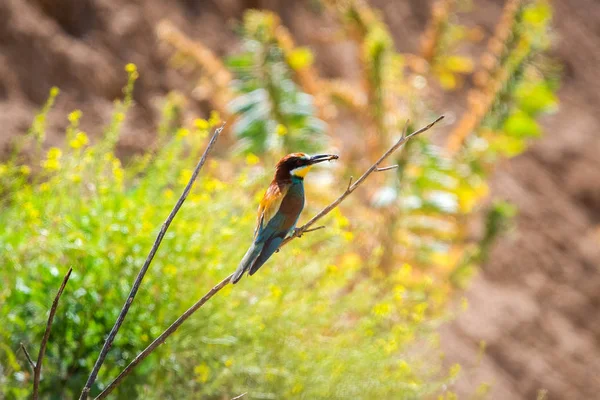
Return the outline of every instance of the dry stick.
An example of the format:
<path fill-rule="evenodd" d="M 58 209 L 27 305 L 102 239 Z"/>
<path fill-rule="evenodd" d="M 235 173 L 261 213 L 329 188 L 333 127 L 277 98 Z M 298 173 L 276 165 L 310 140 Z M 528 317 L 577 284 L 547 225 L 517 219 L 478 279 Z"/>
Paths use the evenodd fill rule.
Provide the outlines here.
<path fill-rule="evenodd" d="M 208 155 L 214 146 L 225 124 L 215 130 L 200 160 L 195 168 L 191 177 L 178 201 L 161 227 L 160 231 L 147 257 L 134 282 L 129 295 L 118 317 L 103 346 L 96 362 L 80 395 L 80 400 L 86 400 L 90 390 L 104 361 L 137 293 L 144 277 L 170 225 L 189 194 L 194 183 L 207 158 Z"/>
<path fill-rule="evenodd" d="M 135 358 L 99 395 L 95 400 L 104 399 L 132 372 L 135 367 L 149 355 L 183 324 L 191 315 L 205 304 L 208 300 L 229 283 L 233 273 L 216 285 L 206 294 L 186 311 L 145 349 L 139 354 Z M 317 221 L 329 213 L 336 207 L 366 179 L 371 173 L 376 172 L 379 164 L 406 142 L 415 136 L 430 129 L 434 125 L 444 117 L 442 116 L 433 122 L 407 136 L 403 135 L 401 139 L 397 142 L 359 178 L 354 184 L 349 186 L 344 193 L 300 228 L 297 229 L 292 235 L 282 242 L 280 248 L 293 239 L 300 236 L 304 233 L 312 231 L 311 226 Z"/>
<path fill-rule="evenodd" d="M 407 136 L 404 133 L 401 138 L 391 147 L 352 185 L 349 184 L 345 192 L 340 196 L 336 200 L 326 207 L 300 228 L 296 229 L 293 235 L 285 239 L 282 243 L 280 247 L 284 245 L 294 238 L 302 234 L 315 223 L 334 209 L 349 195 L 372 173 L 377 171 L 380 164 L 388 157 L 406 142 L 415 136 L 428 130 L 445 117 L 441 116 L 426 126 L 414 132 Z"/>
<path fill-rule="evenodd" d="M 145 349 L 119 374 L 117 378 L 106 387 L 99 395 L 96 400 L 105 398 L 107 396 L 117 387 L 126 376 L 130 374 L 135 367 L 168 338 L 171 334 L 177 330 L 182 323 L 186 320 L 197 310 L 201 307 L 215 294 L 228 284 L 233 275 L 231 274 L 215 286 L 197 302 L 180 316 L 175 322 L 158 337 Z"/>
<path fill-rule="evenodd" d="M 59 300 L 68 281 L 72 272 L 72 268 L 69 268 L 55 297 L 52 304 L 47 322 L 46 328 L 41 342 L 37 360 L 34 369 L 34 378 L 32 400 L 38 400 L 39 384 L 40 380 L 42 363 L 50 333 L 52 324 L 58 305 Z M 23 346 L 26 355 L 31 363 L 30 357 Z"/>
<path fill-rule="evenodd" d="M 20 345 L 21 350 L 23 351 L 26 358 L 33 372 L 34 371 L 35 373 L 35 364 L 32 359 L 23 342 L 21 342 Z"/>
<path fill-rule="evenodd" d="M 376 172 L 381 172 L 393 169 L 399 168 L 399 165 L 392 165 L 387 167 L 377 168 Z"/>

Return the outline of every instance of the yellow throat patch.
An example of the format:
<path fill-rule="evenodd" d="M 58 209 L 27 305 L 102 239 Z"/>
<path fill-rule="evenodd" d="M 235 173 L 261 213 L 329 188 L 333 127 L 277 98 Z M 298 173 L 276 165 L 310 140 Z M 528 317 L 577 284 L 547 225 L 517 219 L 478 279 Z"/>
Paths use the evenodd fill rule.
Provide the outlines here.
<path fill-rule="evenodd" d="M 308 165 L 303 167 L 297 168 L 291 171 L 291 173 L 292 175 L 297 177 L 304 178 L 309 171 L 312 167 L 312 165 Z"/>

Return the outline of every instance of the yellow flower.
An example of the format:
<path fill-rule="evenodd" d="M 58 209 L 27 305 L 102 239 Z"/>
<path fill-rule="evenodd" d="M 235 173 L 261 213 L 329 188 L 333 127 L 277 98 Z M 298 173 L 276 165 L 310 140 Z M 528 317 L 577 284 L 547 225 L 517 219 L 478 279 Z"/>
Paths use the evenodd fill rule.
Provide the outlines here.
<path fill-rule="evenodd" d="M 39 218 L 41 212 L 37 209 L 35 207 L 31 202 L 27 202 L 23 204 L 23 208 L 26 212 L 27 214 L 30 219 L 35 219 Z"/>
<path fill-rule="evenodd" d="M 293 386 L 292 391 L 293 394 L 298 394 L 302 392 L 303 390 L 303 385 L 299 383 L 297 383 Z"/>
<path fill-rule="evenodd" d="M 60 160 L 62 156 L 62 152 L 59 148 L 53 147 L 48 151 L 47 155 L 47 159 L 42 162 L 42 166 L 45 170 L 50 171 L 56 171 L 60 169 L 61 165 Z"/>
<path fill-rule="evenodd" d="M 190 169 L 183 169 L 180 173 L 177 182 L 181 185 L 187 185 L 192 176 L 193 171 Z"/>
<path fill-rule="evenodd" d="M 81 110 L 77 110 L 79 109 L 73 111 L 68 115 L 68 119 L 71 123 L 72 124 L 76 124 L 80 119 L 82 115 L 82 114 Z"/>
<path fill-rule="evenodd" d="M 402 360 L 399 364 L 398 367 L 400 371 L 403 375 L 406 375 L 410 373 L 411 371 L 411 369 L 409 365 L 406 361 Z"/>
<path fill-rule="evenodd" d="M 141 233 L 144 234 L 150 233 L 153 228 L 153 225 L 149 222 L 146 220 L 142 222 Z"/>
<path fill-rule="evenodd" d="M 50 148 L 47 154 L 47 157 L 53 159 L 58 159 L 62 157 L 62 152 L 59 148 L 53 147 L 51 148 Z"/>
<path fill-rule="evenodd" d="M 119 159 L 114 159 L 112 162 L 112 171 L 116 182 L 120 184 L 123 181 L 124 173 L 123 169 L 121 168 L 121 164 Z"/>
<path fill-rule="evenodd" d="M 74 149 L 79 149 L 88 144 L 89 141 L 87 136 L 85 132 L 78 132 L 75 136 L 69 143 L 70 147 Z"/>
<path fill-rule="evenodd" d="M 209 128 L 209 124 L 207 120 L 199 118 L 198 118 L 194 120 L 194 125 L 197 129 L 202 130 L 206 130 Z"/>
<path fill-rule="evenodd" d="M 30 167 L 26 165 L 22 165 L 19 169 L 19 170 L 21 173 L 21 174 L 26 176 L 30 175 L 31 171 L 31 169 Z M 1 176 L 3 174 L 1 173 L 0 173 Z"/>
<path fill-rule="evenodd" d="M 221 123 L 221 119 L 219 114 L 218 112 L 213 110 L 212 112 L 211 110 L 210 116 L 208 122 L 210 126 L 216 126 L 220 124 Z"/>
<path fill-rule="evenodd" d="M 390 354 L 394 352 L 398 349 L 398 344 L 396 340 L 395 339 L 391 339 L 391 340 L 384 344 L 384 352 L 385 350 L 386 354 Z"/>
<path fill-rule="evenodd" d="M 396 285 L 394 288 L 394 299 L 400 302 L 404 300 L 404 295 L 406 291 L 405 287 L 401 285 Z"/>
<path fill-rule="evenodd" d="M 258 164 L 260 160 L 259 157 L 252 153 L 249 153 L 246 157 L 246 163 L 249 165 L 254 165 Z"/>
<path fill-rule="evenodd" d="M 125 71 L 129 73 L 132 73 L 137 71 L 137 66 L 133 63 L 127 63 L 125 67 Z"/>
<path fill-rule="evenodd" d="M 355 270 L 359 268 L 362 262 L 362 260 L 360 256 L 356 253 L 349 253 L 343 255 L 340 263 L 341 267 L 345 270 Z"/>
<path fill-rule="evenodd" d="M 177 271 L 177 269 L 174 265 L 170 264 L 166 266 L 165 265 L 163 272 L 167 275 L 172 276 L 176 275 Z"/>
<path fill-rule="evenodd" d="M 278 124 L 276 128 L 276 134 L 279 136 L 284 136 L 288 133 L 288 129 L 283 125 L 282 124 Z"/>
<path fill-rule="evenodd" d="M 388 316 L 391 312 L 391 305 L 387 303 L 379 303 L 373 307 L 373 312 L 375 315 L 383 317 Z"/>
<path fill-rule="evenodd" d="M 330 274 L 337 274 L 335 273 L 339 272 L 339 268 L 335 265 L 331 264 L 327 266 L 327 272 Z"/>
<path fill-rule="evenodd" d="M 314 62 L 314 57 L 312 53 L 308 48 L 302 47 L 298 47 L 290 52 L 287 56 L 287 61 L 289 65 L 292 69 L 297 70 L 310 66 Z"/>
<path fill-rule="evenodd" d="M 279 287 L 275 285 L 271 285 L 270 289 L 271 291 L 272 296 L 278 299 L 279 298 L 281 297 L 282 293 L 282 289 Z"/>
<path fill-rule="evenodd" d="M 39 218 L 40 214 L 39 210 L 36 209 L 32 209 L 28 211 L 28 214 L 31 219 L 35 219 Z"/>
<path fill-rule="evenodd" d="M 222 190 L 225 186 L 225 184 L 221 181 L 215 178 L 208 178 L 203 181 L 204 185 L 203 185 L 205 190 L 210 193 Z"/>
<path fill-rule="evenodd" d="M 179 128 L 177 131 L 177 136 L 178 138 L 182 138 L 188 136 L 189 134 L 189 130 L 185 128 Z"/>
<path fill-rule="evenodd" d="M 459 364 L 455 364 L 453 365 L 452 365 L 449 372 L 450 376 L 451 379 L 457 377 L 461 370 L 461 366 Z"/>
<path fill-rule="evenodd" d="M 397 276 L 399 280 L 403 280 L 407 279 L 411 276 L 412 272 L 412 268 L 409 264 L 405 263 L 401 266 L 401 267 L 397 273 Z"/>
<path fill-rule="evenodd" d="M 199 365 L 194 368 L 194 372 L 196 376 L 196 380 L 199 382 L 203 383 L 207 382 L 210 376 L 210 368 L 204 363 Z"/>
<path fill-rule="evenodd" d="M 225 366 L 227 367 L 231 367 L 233 365 L 233 361 L 231 359 L 227 359 L 224 363 Z"/>

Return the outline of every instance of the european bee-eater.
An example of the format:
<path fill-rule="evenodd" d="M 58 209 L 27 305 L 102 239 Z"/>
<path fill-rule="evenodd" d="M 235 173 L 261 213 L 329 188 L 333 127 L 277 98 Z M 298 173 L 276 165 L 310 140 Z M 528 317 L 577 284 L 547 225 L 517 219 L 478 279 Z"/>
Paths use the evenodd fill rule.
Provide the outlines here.
<path fill-rule="evenodd" d="M 253 275 L 269 258 L 279 247 L 285 238 L 293 232 L 305 202 L 304 188 L 303 183 L 304 178 L 313 165 L 325 161 L 338 159 L 338 156 L 325 154 L 312 156 L 302 153 L 293 153 L 284 157 L 277 163 L 274 177 L 260 203 L 258 211 L 258 220 L 254 235 L 254 241 L 241 261 L 231 280 L 235 285 L 247 270 L 249 275 Z"/>

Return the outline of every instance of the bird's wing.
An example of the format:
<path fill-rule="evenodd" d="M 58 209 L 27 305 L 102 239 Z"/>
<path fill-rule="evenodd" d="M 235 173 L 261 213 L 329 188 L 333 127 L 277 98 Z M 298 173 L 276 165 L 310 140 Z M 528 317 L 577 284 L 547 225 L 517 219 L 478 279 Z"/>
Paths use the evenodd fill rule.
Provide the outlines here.
<path fill-rule="evenodd" d="M 288 188 L 287 186 L 281 187 L 275 184 L 271 184 L 260 203 L 258 213 L 258 219 L 255 231 L 255 239 L 266 228 L 269 223 L 276 215 L 287 192 Z"/>
<path fill-rule="evenodd" d="M 292 191 L 288 191 L 280 203 L 279 209 L 269 221 L 264 223 L 255 238 L 254 245 L 260 245 L 261 249 L 260 253 L 253 261 L 249 270 L 250 275 L 254 274 L 270 257 L 279 247 L 285 238 L 295 226 L 304 204 L 303 192 L 295 193 Z"/>

